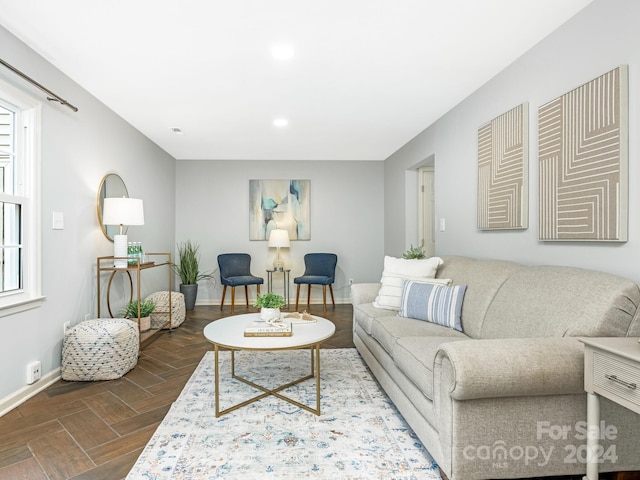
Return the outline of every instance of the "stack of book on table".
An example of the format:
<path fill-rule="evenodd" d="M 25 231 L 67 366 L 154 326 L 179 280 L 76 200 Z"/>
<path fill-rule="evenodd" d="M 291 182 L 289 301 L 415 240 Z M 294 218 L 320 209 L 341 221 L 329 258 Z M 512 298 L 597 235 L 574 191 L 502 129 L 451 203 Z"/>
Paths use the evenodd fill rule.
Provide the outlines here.
<path fill-rule="evenodd" d="M 244 337 L 256 337 L 279 336 L 283 337 L 292 335 L 292 326 L 290 322 L 285 322 L 285 326 L 273 326 L 266 323 L 254 324 L 244 329 Z"/>

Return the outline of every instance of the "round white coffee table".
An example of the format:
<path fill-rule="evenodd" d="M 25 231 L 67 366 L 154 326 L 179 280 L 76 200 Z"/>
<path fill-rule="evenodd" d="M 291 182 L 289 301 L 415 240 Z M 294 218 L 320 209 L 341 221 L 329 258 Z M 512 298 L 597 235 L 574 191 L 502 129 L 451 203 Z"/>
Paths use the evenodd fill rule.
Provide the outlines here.
<path fill-rule="evenodd" d="M 292 336 L 245 336 L 244 332 L 247 327 L 255 326 L 260 313 L 252 313 L 222 318 L 207 325 L 204 329 L 204 337 L 214 345 L 215 365 L 215 413 L 217 417 L 271 395 L 311 412 L 320 415 L 320 344 L 335 334 L 335 325 L 331 321 L 321 317 L 313 316 L 316 322 L 292 324 Z M 235 374 L 235 350 L 265 350 L 269 351 L 299 349 L 309 348 L 311 352 L 311 369 L 310 374 L 288 383 L 272 389 L 264 387 Z M 263 392 L 262 394 L 223 410 L 220 409 L 219 394 L 219 348 L 231 350 L 231 369 L 232 377 Z M 316 405 L 315 409 L 282 395 L 279 391 L 315 377 L 316 387 Z M 284 317 L 282 321 L 289 321 Z"/>

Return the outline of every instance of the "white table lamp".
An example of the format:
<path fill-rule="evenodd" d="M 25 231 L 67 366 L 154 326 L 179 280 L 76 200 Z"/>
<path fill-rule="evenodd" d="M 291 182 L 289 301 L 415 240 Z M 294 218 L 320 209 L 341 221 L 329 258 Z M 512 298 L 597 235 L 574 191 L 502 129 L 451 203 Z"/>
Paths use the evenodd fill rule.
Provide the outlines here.
<path fill-rule="evenodd" d="M 275 270 L 283 270 L 284 263 L 281 259 L 280 254 L 280 248 L 284 247 L 287 248 L 290 246 L 290 242 L 289 235 L 287 230 L 279 229 L 275 229 L 270 232 L 268 243 L 269 247 L 277 247 L 277 255 L 274 261 L 273 265 Z"/>
<path fill-rule="evenodd" d="M 103 223 L 106 225 L 120 225 L 119 234 L 114 235 L 114 267 L 121 268 L 126 268 L 128 264 L 127 255 L 128 238 L 124 231 L 124 226 L 135 225 L 144 225 L 143 200 L 124 197 L 120 198 L 112 197 L 108 197 L 104 199 L 103 210 Z"/>

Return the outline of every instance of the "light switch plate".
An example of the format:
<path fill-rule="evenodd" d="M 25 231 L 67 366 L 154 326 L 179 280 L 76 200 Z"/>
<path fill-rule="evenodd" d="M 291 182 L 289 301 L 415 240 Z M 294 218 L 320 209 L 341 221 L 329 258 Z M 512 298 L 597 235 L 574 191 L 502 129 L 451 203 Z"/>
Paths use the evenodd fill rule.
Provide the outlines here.
<path fill-rule="evenodd" d="M 53 223 L 52 228 L 55 230 L 60 230 L 64 229 L 64 219 L 63 212 L 55 212 L 54 210 L 53 215 Z"/>

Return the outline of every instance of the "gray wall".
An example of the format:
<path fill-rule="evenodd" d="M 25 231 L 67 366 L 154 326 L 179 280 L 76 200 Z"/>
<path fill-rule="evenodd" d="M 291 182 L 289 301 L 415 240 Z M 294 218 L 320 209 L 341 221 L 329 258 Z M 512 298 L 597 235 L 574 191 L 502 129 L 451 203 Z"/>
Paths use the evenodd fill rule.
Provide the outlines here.
<path fill-rule="evenodd" d="M 637 71 L 640 66 L 640 30 L 636 24 L 640 14 L 640 3 L 633 0 L 597 0 L 394 154 L 385 163 L 385 250 L 387 254 L 399 255 L 413 238 L 411 222 L 415 219 L 415 204 L 409 191 L 415 184 L 405 188 L 405 175 L 430 154 L 435 156 L 435 173 L 436 223 L 441 218 L 446 218 L 446 232 L 436 232 L 436 253 L 507 259 L 533 264 L 561 264 L 603 270 L 640 280 L 640 197 L 639 183 L 640 169 L 638 121 L 640 117 Z M 629 64 L 629 241 L 625 243 L 554 243 L 538 241 L 537 211 L 537 113 L 538 107 L 566 92 L 620 65 Z M 477 135 L 478 127 L 522 102 L 529 102 L 530 126 L 529 197 L 529 229 L 522 231 L 482 232 L 476 230 Z"/>
<path fill-rule="evenodd" d="M 54 374 L 60 365 L 63 324 L 69 320 L 73 325 L 96 313 L 96 256 L 113 254 L 113 244 L 103 236 L 96 216 L 96 194 L 101 179 L 107 173 L 119 173 L 127 185 L 130 196 L 144 199 L 145 225 L 130 228 L 129 236 L 155 251 L 171 251 L 174 244 L 174 159 L 10 34 L 0 26 L 0 57 L 79 108 L 77 114 L 56 103 L 47 102 L 43 93 L 30 86 L 4 67 L 0 67 L 0 78 L 30 93 L 43 101 L 42 144 L 42 290 L 46 300 L 42 307 L 0 319 L 0 413 L 15 394 L 20 396 L 30 389 L 26 385 L 26 365 L 40 359 L 44 378 Z M 64 230 L 52 230 L 52 211 L 64 212 Z M 115 280 L 113 303 L 122 305 L 120 278 Z M 157 289 L 152 275 L 142 283 L 147 290 Z"/>
<path fill-rule="evenodd" d="M 176 171 L 176 241 L 192 240 L 200 244 L 201 270 L 215 270 L 214 282 L 202 281 L 199 287 L 197 304 L 219 304 L 222 292 L 217 269 L 217 255 L 221 253 L 244 252 L 251 254 L 253 273 L 266 279 L 265 269 L 272 265 L 275 249 L 269 249 L 266 241 L 249 241 L 249 179 L 309 179 L 311 188 L 311 241 L 293 241 L 290 248 L 280 250 L 291 270 L 291 280 L 304 272 L 303 255 L 310 252 L 333 252 L 339 256 L 334 291 L 337 302 L 349 301 L 348 279 L 353 278 L 355 282 L 378 281 L 382 270 L 383 240 L 383 162 L 363 161 L 352 162 L 336 161 L 295 162 L 291 161 L 178 161 Z M 275 291 L 283 289 L 281 275 L 274 275 Z M 316 287 L 312 289 L 312 302 L 320 298 L 321 289 Z M 244 292 L 238 292 L 240 301 L 244 301 Z M 255 298 L 255 290 L 251 287 L 250 295 Z M 230 301 L 229 291 L 225 303 Z"/>

